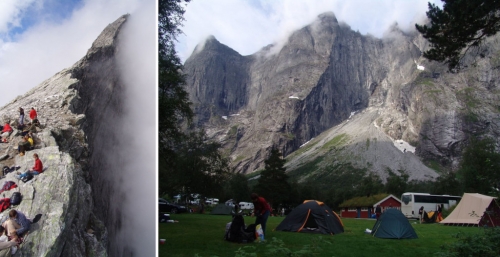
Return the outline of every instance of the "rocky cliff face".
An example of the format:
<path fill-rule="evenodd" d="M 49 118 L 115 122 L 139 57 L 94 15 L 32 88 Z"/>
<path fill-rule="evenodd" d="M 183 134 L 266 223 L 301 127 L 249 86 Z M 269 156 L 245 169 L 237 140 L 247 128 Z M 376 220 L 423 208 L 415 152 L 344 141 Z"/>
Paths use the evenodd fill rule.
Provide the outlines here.
<path fill-rule="evenodd" d="M 298 155 L 289 155 L 312 139 L 332 133 L 322 144 L 344 133 L 350 139 L 344 142 L 342 151 L 335 154 L 353 157 L 332 162 L 353 161 L 361 168 L 366 168 L 385 177 L 386 168 L 407 171 L 412 179 L 423 179 L 436 177 L 437 173 L 421 163 L 434 161 L 439 165 L 456 168 L 463 148 L 471 133 L 497 137 L 498 108 L 494 103 L 498 96 L 498 43 L 489 42 L 490 57 L 480 59 L 475 65 L 458 74 L 447 73 L 444 66 L 426 61 L 421 55 L 428 43 L 416 33 L 403 33 L 395 24 L 382 40 L 354 32 L 346 24 L 339 24 L 333 13 L 324 13 L 314 23 L 293 33 L 279 53 L 271 53 L 272 45 L 250 56 L 242 56 L 212 38 L 207 41 L 204 48 L 200 46 L 186 62 L 184 71 L 187 76 L 187 88 L 199 119 L 198 124 L 229 150 L 230 156 L 237 171 L 247 173 L 263 168 L 263 162 L 271 145 L 278 145 L 291 164 Z M 391 158 L 381 158 L 380 150 L 394 153 Z M 395 141 L 408 144 L 408 152 L 397 145 Z M 360 142 L 366 145 L 367 139 L 372 147 L 358 148 Z M 347 121 L 351 125 L 349 130 L 340 129 Z M 354 114 L 362 117 L 349 119 Z M 409 153 L 413 161 L 407 161 Z"/>
<path fill-rule="evenodd" d="M 6 155 L 0 166 L 20 166 L 19 171 L 24 171 L 33 166 L 33 153 L 37 153 L 47 169 L 27 184 L 16 180 L 12 172 L 0 181 L 0 185 L 9 180 L 16 181 L 23 196 L 22 203 L 14 208 L 32 218 L 38 213 L 43 213 L 42 219 L 33 226 L 26 240 L 19 251 L 18 256 L 108 256 L 112 237 L 121 224 L 116 211 L 112 210 L 109 196 L 114 188 L 104 174 L 108 168 L 103 160 L 108 144 L 112 144 L 116 138 L 113 134 L 113 125 L 120 117 L 123 103 L 122 96 L 123 85 L 119 82 L 119 78 L 115 55 L 118 50 L 118 35 L 128 16 L 124 15 L 108 26 L 97 39 L 84 57 L 73 66 L 58 73 L 23 95 L 18 97 L 0 109 L 0 116 L 4 122 L 9 122 L 17 128 L 19 114 L 18 108 L 23 107 L 27 113 L 32 106 L 38 111 L 38 117 L 42 125 L 35 134 L 35 149 L 23 156 L 17 155 L 17 144 L 20 140 L 19 133 L 16 129 L 10 136 L 9 143 L 0 144 Z M 9 197 L 16 189 L 2 193 L 4 197 Z M 5 218 L 9 211 L 4 211 L 1 215 Z"/>

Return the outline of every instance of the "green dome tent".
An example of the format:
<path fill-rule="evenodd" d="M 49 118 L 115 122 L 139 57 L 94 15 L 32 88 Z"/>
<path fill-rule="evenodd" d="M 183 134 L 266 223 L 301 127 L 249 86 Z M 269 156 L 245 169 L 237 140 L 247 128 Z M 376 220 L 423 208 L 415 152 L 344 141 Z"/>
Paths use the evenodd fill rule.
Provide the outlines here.
<path fill-rule="evenodd" d="M 328 206 L 321 202 L 313 200 L 307 200 L 302 204 L 300 205 L 287 215 L 285 219 L 281 222 L 275 230 L 279 231 L 302 232 L 307 232 L 327 234 L 338 234 L 344 232 L 343 224 L 337 214 L 331 210 Z"/>
<path fill-rule="evenodd" d="M 381 215 L 379 219 L 375 224 L 372 230 L 371 234 L 376 237 L 380 238 L 399 239 L 408 239 L 419 238 L 407 218 L 403 214 L 400 210 L 394 209 L 386 209 L 386 211 Z"/>
<path fill-rule="evenodd" d="M 217 204 L 210 213 L 210 214 L 217 215 L 231 215 L 233 210 L 234 210 L 233 207 L 225 205 L 226 204 Z"/>

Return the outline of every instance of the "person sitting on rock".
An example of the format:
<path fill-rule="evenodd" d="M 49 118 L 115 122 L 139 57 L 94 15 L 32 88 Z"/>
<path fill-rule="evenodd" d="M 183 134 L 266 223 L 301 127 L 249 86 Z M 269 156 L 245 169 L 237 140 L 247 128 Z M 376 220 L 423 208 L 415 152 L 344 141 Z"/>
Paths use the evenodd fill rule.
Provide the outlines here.
<path fill-rule="evenodd" d="M 24 156 L 24 155 L 26 151 L 31 149 L 31 144 L 28 140 L 28 136 L 27 134 L 24 138 L 23 136 L 23 141 L 18 144 L 18 151 L 20 156 Z"/>
<path fill-rule="evenodd" d="M 36 125 L 37 123 L 32 122 L 30 125 L 25 128 L 21 134 L 23 137 L 28 134 L 31 133 L 36 133 Z"/>
<path fill-rule="evenodd" d="M 10 135 L 10 132 L 11 134 L 13 130 L 12 128 L 8 122 L 7 121 L 3 127 L 2 133 L 1 136 L 3 140 L 1 141 L 6 142 L 6 138 Z"/>
<path fill-rule="evenodd" d="M 1 225 L 6 229 L 7 233 L 7 237 L 8 236 L 10 240 L 16 239 L 18 243 L 19 242 L 20 242 L 19 238 L 23 236 L 30 228 L 31 223 L 22 212 L 14 210 L 9 211 L 9 219 L 8 219 Z"/>
<path fill-rule="evenodd" d="M 3 127 L 2 134 L 2 136 L 8 136 L 13 130 L 9 123 L 7 121 Z M 4 135 L 5 133 L 9 133 L 5 135 Z"/>
<path fill-rule="evenodd" d="M 31 121 L 33 124 L 33 120 L 37 119 L 37 113 L 35 109 L 33 108 L 35 107 L 32 107 L 29 114 Z"/>
<path fill-rule="evenodd" d="M 33 138 L 32 133 L 28 133 L 30 134 L 26 135 L 27 137 L 27 139 L 30 144 L 30 149 L 33 149 L 34 147 L 34 142 Z"/>
<path fill-rule="evenodd" d="M 35 160 L 35 165 L 29 170 L 24 173 L 17 175 L 16 178 L 20 180 L 21 179 L 25 177 L 29 174 L 34 175 L 38 175 L 43 172 L 43 165 L 40 159 L 39 158 L 38 154 L 34 153 L 33 156 Z"/>
<path fill-rule="evenodd" d="M 14 255 L 17 251 L 19 245 L 17 241 L 17 239 L 13 238 L 10 242 L 8 238 L 8 237 L 5 233 L 6 231 L 4 227 L 0 225 L 0 256 L 9 256 Z M 10 250 L 11 255 L 7 254 Z"/>

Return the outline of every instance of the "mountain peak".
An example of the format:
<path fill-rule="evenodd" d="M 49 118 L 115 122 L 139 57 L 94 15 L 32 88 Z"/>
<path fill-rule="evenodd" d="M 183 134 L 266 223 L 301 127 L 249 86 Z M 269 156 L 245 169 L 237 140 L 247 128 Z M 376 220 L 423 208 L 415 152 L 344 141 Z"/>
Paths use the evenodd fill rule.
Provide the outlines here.
<path fill-rule="evenodd" d="M 335 14 L 333 12 L 329 11 L 318 15 L 318 19 L 324 22 L 327 22 L 325 21 L 331 22 L 338 23 L 338 19 L 337 21 Z"/>

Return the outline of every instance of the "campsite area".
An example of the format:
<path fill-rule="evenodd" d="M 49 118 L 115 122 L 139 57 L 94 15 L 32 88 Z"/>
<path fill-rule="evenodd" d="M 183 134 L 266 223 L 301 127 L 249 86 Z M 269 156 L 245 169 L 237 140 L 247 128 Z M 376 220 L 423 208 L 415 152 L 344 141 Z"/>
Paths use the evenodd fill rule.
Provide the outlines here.
<path fill-rule="evenodd" d="M 187 214 L 179 214 L 170 216 L 179 223 L 159 223 L 159 239 L 166 239 L 166 244 L 159 244 L 159 257 L 193 257 L 197 255 L 201 257 L 224 256 L 233 257 L 238 249 L 242 249 L 247 253 L 257 253 L 257 256 L 282 256 L 278 253 L 270 254 L 270 250 L 282 247 L 296 252 L 310 245 L 308 251 L 318 256 L 368 256 L 372 257 L 381 256 L 434 256 L 436 252 L 443 251 L 440 246 L 449 244 L 458 240 L 453 236 L 458 233 L 471 234 L 478 233 L 483 229 L 476 227 L 468 227 L 446 226 L 437 223 L 429 224 L 420 224 L 415 220 L 409 220 L 418 235 L 418 239 L 380 239 L 364 233 L 365 229 L 372 229 L 375 223 L 375 219 L 358 219 L 342 218 L 345 232 L 337 235 L 329 235 L 289 232 L 273 231 L 285 217 L 269 217 L 267 225 L 266 242 L 242 244 L 228 242 L 223 240 L 226 223 L 231 221 L 231 215 Z M 245 217 L 246 225 L 253 223 L 255 218 Z M 273 242 L 272 238 L 276 238 L 279 242 Z M 280 240 L 283 244 L 280 247 Z"/>

